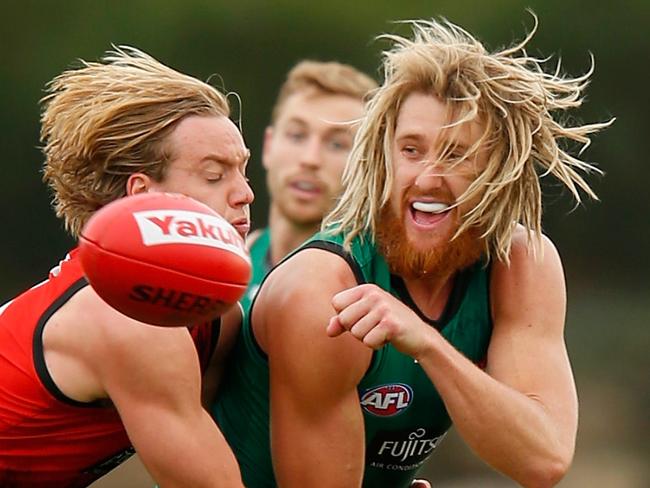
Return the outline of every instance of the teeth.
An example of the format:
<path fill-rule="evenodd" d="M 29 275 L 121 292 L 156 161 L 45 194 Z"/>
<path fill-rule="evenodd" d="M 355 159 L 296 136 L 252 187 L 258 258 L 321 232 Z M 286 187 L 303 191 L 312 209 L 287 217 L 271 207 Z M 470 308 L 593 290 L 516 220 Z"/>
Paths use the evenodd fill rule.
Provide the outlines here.
<path fill-rule="evenodd" d="M 441 213 L 446 211 L 450 206 L 444 203 L 434 202 L 425 202 L 417 201 L 412 204 L 412 206 L 414 209 L 419 211 L 431 213 Z"/>

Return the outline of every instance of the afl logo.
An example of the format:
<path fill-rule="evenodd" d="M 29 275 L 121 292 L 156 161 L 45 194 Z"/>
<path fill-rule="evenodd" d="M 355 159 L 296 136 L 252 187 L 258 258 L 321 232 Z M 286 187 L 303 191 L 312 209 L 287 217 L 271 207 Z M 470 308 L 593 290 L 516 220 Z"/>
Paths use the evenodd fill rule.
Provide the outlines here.
<path fill-rule="evenodd" d="M 407 409 L 412 402 L 413 398 L 413 393 L 412 389 L 409 385 L 401 383 L 396 383 L 378 386 L 367 390 L 361 396 L 360 403 L 363 409 L 367 412 L 373 415 L 387 417 L 396 415 Z"/>

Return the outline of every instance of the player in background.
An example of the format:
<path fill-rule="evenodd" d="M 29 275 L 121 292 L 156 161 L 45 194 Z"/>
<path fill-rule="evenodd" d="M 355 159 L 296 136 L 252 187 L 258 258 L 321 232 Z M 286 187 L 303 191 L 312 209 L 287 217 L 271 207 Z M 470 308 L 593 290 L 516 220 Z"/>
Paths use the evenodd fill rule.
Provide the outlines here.
<path fill-rule="evenodd" d="M 323 230 L 268 274 L 243 325 L 234 358 L 214 413 L 240 464 L 246 486 L 406 488 L 453 422 L 462 438 L 482 460 L 523 486 L 552 486 L 567 473 L 573 457 L 577 425 L 577 396 L 564 340 L 566 296 L 561 260 L 553 244 L 541 231 L 542 203 L 539 175 L 554 176 L 577 200 L 594 194 L 580 173 L 595 168 L 566 152 L 565 147 L 589 144 L 589 135 L 609 124 L 571 125 L 563 123 L 567 110 L 579 107 L 591 72 L 577 78 L 563 77 L 526 53 L 525 48 L 533 33 L 517 46 L 491 53 L 469 33 L 449 22 L 415 21 L 411 38 L 386 34 L 393 47 L 384 54 L 384 83 L 369 102 L 343 177 L 343 192 L 335 209 L 324 219 Z"/>
<path fill-rule="evenodd" d="M 75 249 L 43 281 L 0 308 L 0 487 L 85 487 L 137 451 L 151 476 L 163 487 L 242 487 L 238 465 L 222 435 L 201 404 L 201 371 L 213 353 L 218 361 L 225 355 L 237 331 L 240 310 L 233 310 L 212 323 L 186 328 L 153 327 L 128 318 L 105 304 L 84 279 Z M 214 87 L 165 66 L 137 49 L 125 47 L 108 53 L 100 63 L 84 62 L 80 68 L 66 71 L 52 81 L 43 102 L 41 137 L 45 153 L 44 180 L 52 189 L 55 212 L 75 238 L 94 211 L 117 198 L 142 192 L 163 191 L 183 193 L 209 205 L 245 236 L 249 228 L 249 205 L 254 198 L 245 175 L 249 152 L 236 125 L 229 118 L 230 109 L 226 97 Z"/>
<path fill-rule="evenodd" d="M 241 301 L 245 310 L 248 306 L 266 273 L 285 256 L 318 230 L 323 217 L 332 207 L 341 187 L 341 176 L 363 109 L 363 99 L 377 86 L 374 80 L 351 66 L 335 62 L 301 61 L 290 70 L 280 90 L 272 112 L 271 121 L 265 132 L 262 158 L 270 200 L 268 227 L 254 231 L 248 240 L 253 267 L 253 275 L 246 294 Z"/>

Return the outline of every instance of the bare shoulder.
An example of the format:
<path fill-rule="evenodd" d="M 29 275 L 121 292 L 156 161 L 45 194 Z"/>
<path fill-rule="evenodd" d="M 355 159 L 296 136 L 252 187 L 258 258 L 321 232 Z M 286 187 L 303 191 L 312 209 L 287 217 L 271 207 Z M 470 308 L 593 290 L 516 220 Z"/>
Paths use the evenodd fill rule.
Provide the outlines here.
<path fill-rule="evenodd" d="M 523 227 L 518 226 L 513 239 L 510 257 L 510 263 L 495 262 L 492 267 L 490 290 L 492 309 L 494 318 L 509 318 L 522 316 L 527 310 L 533 314 L 545 310 L 549 313 L 555 310 L 560 314 L 564 312 L 566 297 L 564 274 L 559 254 L 553 242 L 544 234 L 541 238 L 541 244 L 537 250 L 534 244 L 528 239 L 528 235 Z"/>
<path fill-rule="evenodd" d="M 151 325 L 132 319 L 113 308 L 103 301 L 91 288 L 87 286 L 79 295 L 72 311 L 75 315 L 87 320 L 94 319 L 92 334 L 98 336 L 99 342 L 109 348 L 138 349 L 140 341 L 145 341 L 155 338 L 158 340 L 148 345 L 155 350 L 157 346 L 168 347 L 167 342 L 172 343 L 175 337 L 189 335 L 184 327 L 166 327 Z"/>
<path fill-rule="evenodd" d="M 62 312 L 61 320 L 66 324 L 67 335 L 64 340 L 69 341 L 75 335 L 81 339 L 79 356 L 91 365 L 96 374 L 104 378 L 108 375 L 121 375 L 130 376 L 146 375 L 157 368 L 169 372 L 187 366 L 194 361 L 196 355 L 191 337 L 184 327 L 162 327 L 146 324 L 127 317 L 105 303 L 90 287 L 86 287 L 73 297 Z M 142 368 L 143 365 L 151 365 L 152 361 L 156 364 L 156 368 Z"/>
<path fill-rule="evenodd" d="M 517 281 L 529 279 L 538 279 L 562 273 L 562 267 L 559 254 L 553 242 L 546 235 L 542 235 L 539 247 L 535 248 L 535 243 L 528 238 L 528 234 L 522 226 L 518 226 L 513 238 L 510 254 L 510 263 L 496 261 L 493 266 L 493 280 Z"/>
<path fill-rule="evenodd" d="M 330 298 L 336 293 L 342 290 L 356 285 L 355 277 L 349 266 L 341 256 L 321 249 L 305 249 L 295 254 L 273 270 L 262 285 L 255 307 L 255 316 L 264 315 L 267 308 L 271 308 L 275 312 L 290 309 L 294 311 L 303 309 L 306 303 L 329 303 Z"/>
<path fill-rule="evenodd" d="M 318 292 L 337 291 L 356 285 L 354 274 L 344 259 L 337 254 L 325 250 L 308 248 L 295 254 L 275 269 L 270 275 L 264 284 L 265 296 L 287 301 L 295 297 L 316 291 Z"/>
<path fill-rule="evenodd" d="M 371 350 L 347 334 L 334 338 L 327 337 L 326 328 L 329 321 L 336 313 L 331 302 L 334 295 L 357 284 L 353 271 L 341 256 L 321 249 L 306 249 L 294 255 L 273 271 L 269 276 L 260 291 L 253 310 L 253 328 L 260 345 L 271 357 L 290 356 L 295 366 L 314 364 L 314 358 L 321 358 L 319 374 L 325 374 L 324 365 L 329 365 L 331 374 L 338 375 L 334 371 L 342 368 L 355 377 L 365 372 L 371 357 Z M 346 362 L 334 360 L 337 358 L 346 358 Z"/>

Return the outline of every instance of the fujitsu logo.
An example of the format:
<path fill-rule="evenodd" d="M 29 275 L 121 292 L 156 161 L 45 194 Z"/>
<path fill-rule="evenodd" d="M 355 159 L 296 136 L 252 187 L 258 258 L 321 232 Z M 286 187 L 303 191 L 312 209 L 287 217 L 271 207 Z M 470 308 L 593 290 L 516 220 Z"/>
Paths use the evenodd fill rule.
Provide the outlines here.
<path fill-rule="evenodd" d="M 378 456 L 386 456 L 400 462 L 403 462 L 410 458 L 416 458 L 421 459 L 429 454 L 437 445 L 439 441 L 443 438 L 445 434 L 431 438 L 425 437 L 426 429 L 419 428 L 408 434 L 407 439 L 397 440 L 385 440 L 381 445 L 378 451 Z"/>
<path fill-rule="evenodd" d="M 133 214 L 141 234 L 143 245 L 148 246 L 167 244 L 195 244 L 223 249 L 236 253 L 245 259 L 249 260 L 243 239 L 231 225 L 222 218 L 197 212 L 182 210 L 161 210 L 136 211 Z"/>
<path fill-rule="evenodd" d="M 435 427 L 417 427 L 412 424 L 409 428 L 403 429 L 377 430 L 367 445 L 366 454 L 367 452 L 366 465 L 373 468 L 391 471 L 413 471 L 420 467 L 446 434 L 439 426 Z"/>
<path fill-rule="evenodd" d="M 386 417 L 396 415 L 404 411 L 411 403 L 413 399 L 413 391 L 409 385 L 401 383 L 396 383 L 378 386 L 367 390 L 361 395 L 360 404 L 364 410 L 374 415 Z"/>

